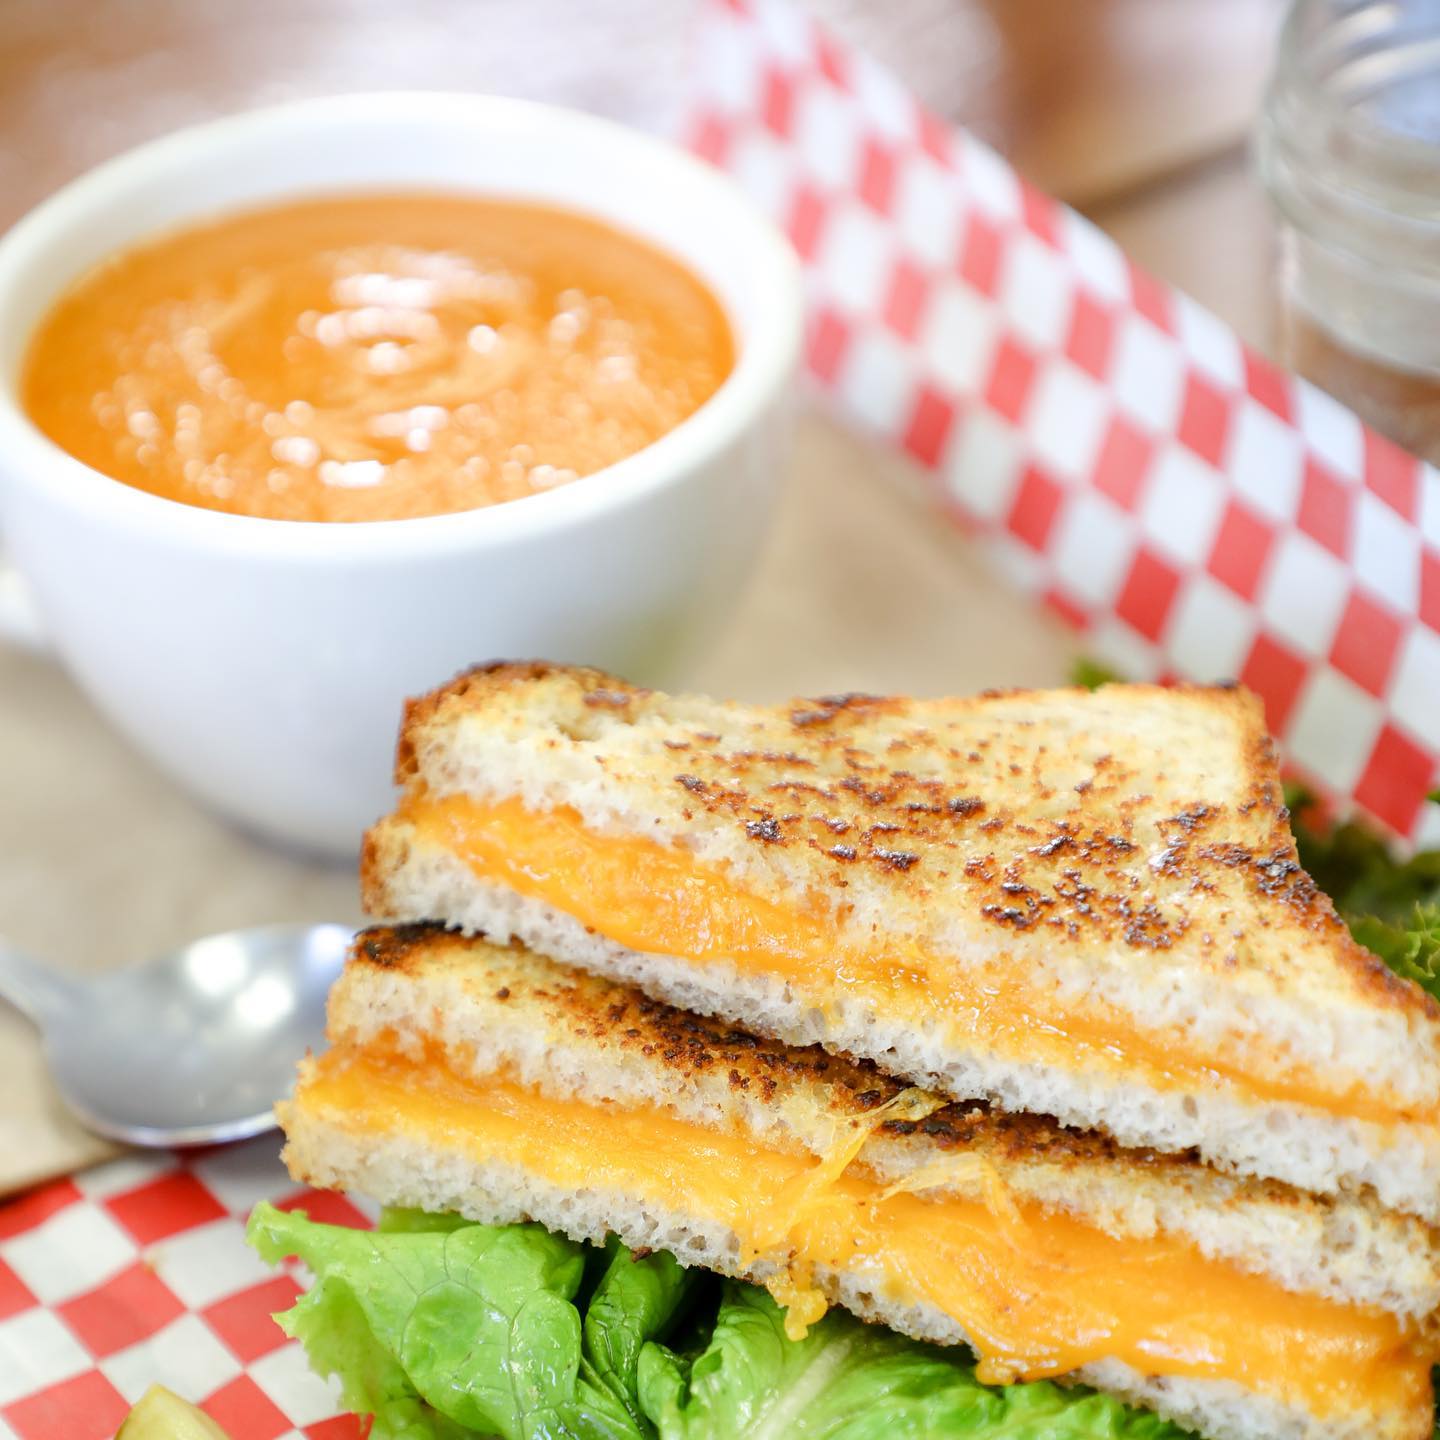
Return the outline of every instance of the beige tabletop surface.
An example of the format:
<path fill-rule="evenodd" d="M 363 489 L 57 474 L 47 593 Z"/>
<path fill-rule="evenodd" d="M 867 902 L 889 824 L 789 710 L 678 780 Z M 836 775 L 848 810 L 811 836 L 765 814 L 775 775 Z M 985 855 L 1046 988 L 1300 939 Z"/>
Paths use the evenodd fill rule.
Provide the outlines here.
<path fill-rule="evenodd" d="M 716 693 L 760 699 L 847 689 L 956 693 L 988 686 L 1060 682 L 1077 650 L 1074 637 L 988 576 L 978 546 L 945 527 L 914 490 L 903 462 L 857 439 L 814 409 L 803 414 L 772 538 L 716 649 L 695 661 L 694 684 Z M 295 860 L 251 842 L 205 812 L 115 735 L 58 668 L 44 658 L 0 648 L 0 936 L 57 964 L 87 971 L 132 962 L 202 934 L 269 921 L 358 918 L 353 872 Z M 1262 346 L 1270 337 L 1270 230 L 1240 142 L 1264 59 L 1228 71 L 1220 113 L 1198 107 L 1197 67 L 1216 66 L 1216 52 L 1194 42 L 1210 23 L 1268 35 L 1275 7 L 1263 0 L 1189 6 L 1190 28 L 1177 27 L 1167 63 L 1191 77 L 1189 85 L 1167 80 L 1178 108 L 1168 113 L 1148 65 L 1124 69 L 1127 5 L 1086 0 L 1097 26 L 1064 41 L 1095 50 L 1101 82 L 1072 84 L 1075 123 L 1090 125 L 1096 143 L 1075 154 L 1075 126 L 1026 118 L 1024 97 L 1055 58 L 1026 31 L 1006 37 L 998 8 L 934 0 L 910 8 L 933 27 L 963 11 L 1010 49 L 989 63 L 1014 81 L 998 101 L 993 75 L 979 123 L 1058 189 L 1070 193 L 1144 263 L 1193 292 Z M 48 1085 L 37 1041 L 24 1020 L 0 1007 L 0 1192 L 91 1162 L 108 1151 L 69 1120 Z M 120 60 L 105 49 L 77 57 L 57 39 L 82 8 L 81 0 L 20 1 L 0 11 L 0 133 L 43 130 L 57 84 L 79 72 L 94 94 L 122 97 L 124 85 L 99 83 Z M 215 9 L 129 1 L 163 27 Z M 1096 157 L 1115 133 L 1143 132 L 1144 146 L 1101 167 Z M 1141 128 L 1107 117 L 1101 97 L 1151 118 Z M 94 158 L 81 146 L 54 160 L 60 176 Z M 1161 41 L 1146 21 L 1135 43 L 1147 57 Z M 151 129 L 173 122 L 151 87 Z M 16 178 L 22 195 L 46 188 L 29 172 Z M 1047 0 L 1026 0 L 1025 12 L 1042 17 Z M 904 65 L 903 34 L 886 58 Z M 1168 154 L 1155 141 L 1165 132 L 1175 139 Z M 1139 75 L 1132 94 L 1115 77 Z M 0 144 L 14 170 L 17 146 Z M 147 71 L 164 78 L 163 55 Z M 1056 15 L 1073 0 L 1050 0 Z M 50 66 L 49 88 L 34 78 Z M 7 49 L 6 25 L 20 37 Z"/>

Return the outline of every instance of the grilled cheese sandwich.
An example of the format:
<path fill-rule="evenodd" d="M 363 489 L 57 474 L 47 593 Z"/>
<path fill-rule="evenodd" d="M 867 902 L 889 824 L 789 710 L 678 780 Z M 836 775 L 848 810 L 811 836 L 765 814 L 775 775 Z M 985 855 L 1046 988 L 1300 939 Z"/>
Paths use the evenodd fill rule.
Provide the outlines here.
<path fill-rule="evenodd" d="M 1440 1008 L 1355 944 L 1297 862 L 1257 704 L 1239 691 L 1120 686 L 930 702 L 847 696 L 767 710 L 636 690 L 596 671 L 503 664 L 476 671 L 410 707 L 399 750 L 403 803 L 368 839 L 361 874 L 371 912 L 513 937 L 672 1001 L 787 1040 L 867 1056 L 891 1072 L 958 1098 L 984 1097 L 1163 1150 L 1197 1149 L 1214 1164 L 1330 1194 L 1367 1184 L 1387 1206 L 1440 1220 Z"/>
<path fill-rule="evenodd" d="M 1178 1157 L 1122 1151 L 1107 1139 L 920 1093 L 859 1062 L 761 1040 L 653 1002 L 636 991 L 517 950 L 417 927 L 364 934 L 330 1002 L 331 1051 L 306 1065 L 294 1100 L 282 1110 L 292 1171 L 312 1183 L 355 1188 L 386 1203 L 454 1210 L 490 1222 L 530 1217 L 573 1236 L 672 1249 L 681 1260 L 767 1283 L 800 1327 L 834 1301 L 919 1338 L 972 1345 L 989 1380 L 1055 1376 L 1103 1385 L 1217 1437 L 1408 1437 L 1429 1435 L 1440 1247 L 1431 1228 L 1356 1196 L 1324 1201 L 1272 1182 L 1240 1181 Z"/>

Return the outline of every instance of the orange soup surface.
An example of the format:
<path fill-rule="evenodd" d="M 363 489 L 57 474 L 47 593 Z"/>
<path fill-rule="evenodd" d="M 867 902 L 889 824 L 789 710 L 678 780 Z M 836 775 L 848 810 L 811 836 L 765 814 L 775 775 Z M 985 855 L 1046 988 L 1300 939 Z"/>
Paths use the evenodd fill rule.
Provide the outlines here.
<path fill-rule="evenodd" d="M 632 454 L 678 425 L 716 391 L 734 364 L 731 332 L 717 299 L 682 264 L 635 237 L 561 208 L 456 195 L 400 193 L 317 199 L 238 214 L 170 234 L 110 259 L 76 282 L 43 321 L 26 355 L 22 398 L 33 421 L 65 451 L 119 481 L 183 503 L 260 517 L 317 521 L 362 521 L 440 514 L 490 505 L 564 485 Z"/>

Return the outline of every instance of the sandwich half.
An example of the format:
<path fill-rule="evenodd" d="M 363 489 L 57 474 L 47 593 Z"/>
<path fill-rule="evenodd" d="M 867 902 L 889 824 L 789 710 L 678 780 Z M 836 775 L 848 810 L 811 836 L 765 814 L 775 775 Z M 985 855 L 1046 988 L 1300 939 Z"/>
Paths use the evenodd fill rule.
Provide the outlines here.
<path fill-rule="evenodd" d="M 295 1095 L 280 1111 L 292 1173 L 317 1186 L 352 1189 L 391 1205 L 453 1211 L 489 1224 L 531 1219 L 579 1241 L 616 1235 L 632 1249 L 669 1249 L 683 1262 L 767 1285 L 799 1333 L 833 1302 L 913 1337 L 972 1347 L 987 1382 L 1047 1377 L 1092 1383 L 1220 1440 L 1418 1440 L 1431 1434 L 1440 1248 L 1426 1223 L 1384 1211 L 1370 1197 L 1312 1198 L 1281 1184 L 1222 1175 L 1190 1159 L 1122 1150 L 1108 1139 L 906 1088 L 866 1064 L 756 1038 L 525 951 L 418 925 L 363 933 L 329 1001 L 330 1051 L 305 1063 Z"/>
<path fill-rule="evenodd" d="M 817 1043 L 954 1098 L 982 1098 L 1166 1152 L 1196 1151 L 1214 1165 L 1329 1195 L 1369 1186 L 1385 1206 L 1440 1222 L 1440 1005 L 1357 944 L 1298 862 L 1258 701 L 1240 689 L 1124 686 L 927 701 L 847 695 L 766 708 L 643 691 L 596 671 L 539 664 L 492 664 L 409 706 L 396 763 L 404 799 L 368 836 L 361 867 L 365 905 L 378 918 L 431 921 L 525 944 L 668 1001 L 798 1045 Z"/>

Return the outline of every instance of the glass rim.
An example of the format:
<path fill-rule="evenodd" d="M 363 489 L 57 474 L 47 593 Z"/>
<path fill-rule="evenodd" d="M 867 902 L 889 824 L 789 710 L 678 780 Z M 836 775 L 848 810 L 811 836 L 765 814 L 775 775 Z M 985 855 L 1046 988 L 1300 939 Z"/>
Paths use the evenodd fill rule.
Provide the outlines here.
<path fill-rule="evenodd" d="M 1295 0 L 1281 28 L 1276 58 L 1263 103 L 1255 146 L 1261 174 L 1273 201 L 1287 223 L 1330 246 L 1419 277 L 1436 275 L 1440 242 L 1440 109 L 1437 105 L 1434 140 L 1382 121 L 1375 115 L 1375 98 L 1432 73 L 1440 83 L 1440 11 L 1426 16 L 1404 11 L 1391 0 Z"/>
<path fill-rule="evenodd" d="M 1412 21 L 1414 12 L 1403 11 L 1391 0 L 1293 0 L 1279 33 L 1275 61 L 1265 99 L 1265 110 L 1273 114 L 1282 103 L 1295 101 L 1325 114 L 1342 129 L 1377 140 L 1388 150 L 1433 158 L 1440 150 L 1440 114 L 1434 140 L 1377 122 L 1362 101 L 1385 86 L 1431 69 L 1440 77 L 1440 9 L 1427 24 L 1396 23 L 1396 17 Z M 1393 57 L 1407 49 L 1417 51 L 1421 63 L 1386 76 L 1383 83 L 1366 85 L 1382 57 Z M 1339 81 L 1348 75 L 1359 82 L 1348 87 Z"/>

